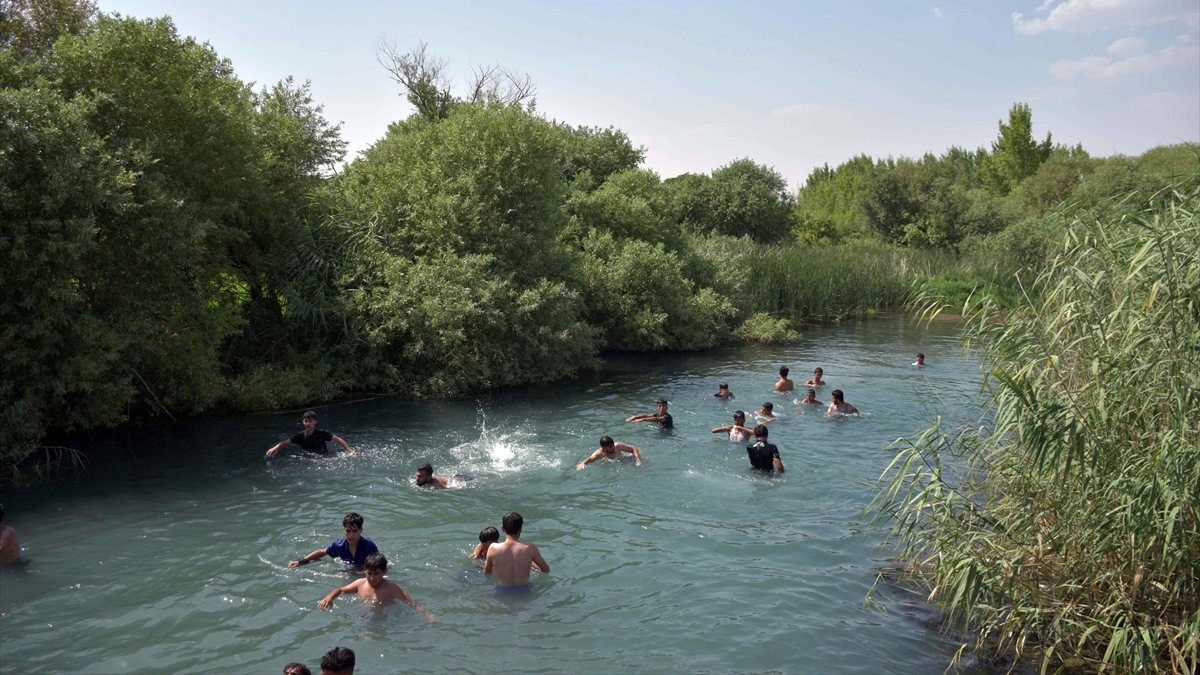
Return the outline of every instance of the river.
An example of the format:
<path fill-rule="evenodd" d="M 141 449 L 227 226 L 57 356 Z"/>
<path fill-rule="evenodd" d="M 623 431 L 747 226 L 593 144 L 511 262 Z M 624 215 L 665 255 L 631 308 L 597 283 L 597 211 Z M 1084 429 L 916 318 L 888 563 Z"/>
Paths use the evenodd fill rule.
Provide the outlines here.
<path fill-rule="evenodd" d="M 610 356 L 601 371 L 568 383 L 479 394 L 479 398 L 421 402 L 387 398 L 319 406 L 320 426 L 346 438 L 359 453 L 316 459 L 290 447 L 268 462 L 264 450 L 300 428 L 300 411 L 195 420 L 161 429 L 122 430 L 79 446 L 92 462 L 87 471 L 40 486 L 1 488 L 7 522 L 21 533 L 25 563 L 0 570 L 0 673 L 279 673 L 289 661 L 304 661 L 316 672 L 321 655 L 336 644 L 356 651 L 359 672 L 672 672 L 941 673 L 958 645 L 938 633 L 933 612 L 920 601 L 880 584 L 874 607 L 863 602 L 890 555 L 864 513 L 895 438 L 919 431 L 934 417 L 978 419 L 980 362 L 960 349 L 956 324 L 919 325 L 900 317 L 856 323 L 810 328 L 793 345 L 730 347 L 696 354 Z M 438 617 L 428 625 L 404 603 L 378 609 L 343 595 L 329 612 L 317 609 L 318 599 L 349 579 L 328 559 L 292 570 L 285 563 L 340 537 L 342 516 L 352 510 L 365 516 L 365 531 L 392 563 L 388 574 Z M 467 557 L 481 529 L 514 509 L 525 517 L 524 539 L 538 544 L 551 567 L 526 598 L 503 598 Z M 744 448 L 709 430 L 729 422 L 733 409 L 751 411 L 770 400 L 783 415 L 768 426 L 788 471 L 778 478 L 751 473 Z M 803 383 L 817 365 L 826 372 L 820 400 L 839 387 L 863 415 L 839 420 L 793 404 L 805 387 L 785 396 L 771 391 L 781 364 Z M 595 449 L 601 433 L 641 448 L 644 464 L 600 461 L 577 473 L 574 465 Z M 417 488 L 411 473 L 425 461 L 439 474 L 470 476 L 445 492 Z M 630 414 L 652 412 L 659 397 L 669 398 L 675 430 L 623 422 Z M 712 396 L 724 380 L 737 397 L 728 403 Z M 920 371 L 909 365 L 920 350 L 930 365 Z"/>

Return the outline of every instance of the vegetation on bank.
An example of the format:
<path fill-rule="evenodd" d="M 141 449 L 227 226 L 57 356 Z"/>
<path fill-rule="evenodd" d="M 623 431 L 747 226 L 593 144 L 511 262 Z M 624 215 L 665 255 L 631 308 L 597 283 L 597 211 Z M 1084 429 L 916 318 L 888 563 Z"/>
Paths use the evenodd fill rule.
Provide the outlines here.
<path fill-rule="evenodd" d="M 179 35 L 169 19 L 143 20 L 102 15 L 89 0 L 8 0 L 0 3 L 0 378 L 0 479 L 72 455 L 51 445 L 60 435 L 151 418 L 171 419 L 210 411 L 283 409 L 364 391 L 435 397 L 568 377 L 593 365 L 601 352 L 700 349 L 728 340 L 787 341 L 803 323 L 861 317 L 905 302 L 914 285 L 1013 303 L 1075 215 L 1116 209 L 1131 189 L 1164 186 L 1196 166 L 1196 145 L 1159 148 L 1137 158 L 1097 158 L 1032 137 L 1030 109 L 1014 105 L 991 148 L 910 159 L 861 157 L 813 172 L 797 194 L 775 170 L 743 157 L 707 173 L 663 178 L 641 167 L 644 154 L 621 130 L 571 126 L 536 114 L 528 80 L 489 69 L 460 97 L 423 46 L 406 53 L 381 45 L 380 58 L 416 111 L 339 171 L 345 145 L 305 85 L 290 79 L 255 91 L 208 45 Z"/>
<path fill-rule="evenodd" d="M 902 444 L 885 474 L 878 507 L 894 524 L 893 533 L 913 576 L 925 585 L 952 625 L 974 630 L 975 647 L 1041 663 L 1043 672 L 1074 665 L 1095 672 L 1196 672 L 1200 667 L 1200 361 L 1200 191 L 1155 195 L 1151 206 L 1125 218 L 1074 219 L 1052 259 L 1016 305 L 1003 309 L 987 299 L 968 306 L 969 338 L 986 351 L 989 390 L 996 409 L 989 429 L 940 423 Z"/>

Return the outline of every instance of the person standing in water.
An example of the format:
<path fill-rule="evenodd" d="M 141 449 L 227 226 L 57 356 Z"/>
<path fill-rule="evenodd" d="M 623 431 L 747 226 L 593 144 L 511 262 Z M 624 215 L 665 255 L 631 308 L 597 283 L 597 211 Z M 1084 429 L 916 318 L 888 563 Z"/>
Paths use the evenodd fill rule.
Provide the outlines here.
<path fill-rule="evenodd" d="M 725 425 L 712 429 L 712 433 L 721 433 L 728 432 L 729 436 L 729 441 L 735 443 L 743 443 L 748 441 L 753 435 L 753 431 L 745 426 L 746 417 L 744 411 L 738 410 L 733 415 L 733 423 Z"/>
<path fill-rule="evenodd" d="M 520 541 L 523 525 L 523 518 L 518 512 L 510 512 L 502 518 L 502 528 L 506 536 L 506 541 L 489 546 L 483 571 L 486 574 L 494 574 L 499 587 L 527 587 L 529 583 L 531 566 L 543 573 L 550 573 L 550 568 L 542 556 L 535 544 Z"/>
<path fill-rule="evenodd" d="M 0 563 L 13 563 L 19 561 L 21 550 L 17 533 L 15 529 L 9 526 L 3 524 L 4 510 L 3 504 L 0 504 Z"/>
<path fill-rule="evenodd" d="M 343 521 L 343 532 L 345 536 L 334 540 L 327 548 L 315 550 L 299 559 L 288 562 L 290 567 L 296 567 L 307 564 L 326 556 L 337 558 L 357 569 L 362 568 L 367 557 L 378 552 L 378 547 L 371 539 L 362 534 L 364 518 L 355 512 L 345 514 Z"/>
<path fill-rule="evenodd" d="M 730 390 L 728 383 L 720 383 L 719 386 L 718 392 L 714 394 L 714 397 L 720 398 L 726 400 L 731 400 L 735 397 Z"/>
<path fill-rule="evenodd" d="M 924 368 L 926 364 L 925 363 L 925 355 L 922 353 L 918 353 L 916 356 L 916 361 L 912 365 L 913 367 L 920 368 Z"/>
<path fill-rule="evenodd" d="M 758 424 L 754 429 L 755 443 L 747 447 L 747 452 L 752 468 L 763 471 L 783 473 L 785 469 L 780 457 L 777 446 L 768 442 L 768 428 L 763 424 Z"/>
<path fill-rule="evenodd" d="M 840 389 L 836 389 L 831 392 L 832 399 L 827 410 L 827 414 L 840 414 L 845 415 L 856 414 L 859 412 L 857 408 L 851 404 L 845 402 L 843 393 Z"/>
<path fill-rule="evenodd" d="M 632 416 L 626 419 L 627 422 L 658 422 L 663 429 L 673 428 L 673 417 L 667 412 L 668 406 L 668 402 L 664 399 L 659 399 L 656 403 L 656 412 L 653 414 L 641 414 Z"/>
<path fill-rule="evenodd" d="M 805 383 L 808 386 L 816 387 L 817 386 L 823 386 L 827 383 L 822 379 L 823 375 L 823 370 L 820 366 L 814 369 L 813 377 Z"/>
<path fill-rule="evenodd" d="M 811 388 L 807 390 L 805 398 L 798 402 L 799 404 L 808 405 L 825 405 L 815 397 L 815 390 Z"/>
<path fill-rule="evenodd" d="M 633 456 L 636 465 L 641 465 L 641 456 L 640 451 L 637 447 L 623 443 L 616 442 L 610 437 L 605 435 L 600 437 L 599 442 L 599 448 L 595 451 L 587 458 L 581 461 L 576 467 L 577 471 L 582 469 L 589 464 L 602 459 L 619 459 L 622 452 L 628 453 Z"/>
<path fill-rule="evenodd" d="M 777 392 L 789 392 L 794 390 L 794 382 L 788 378 L 789 368 L 785 367 L 781 367 L 779 370 L 779 374 L 780 378 L 774 386 L 774 390 Z"/>
<path fill-rule="evenodd" d="M 266 457 L 272 457 L 282 448 L 291 444 L 297 445 L 307 451 L 323 455 L 327 454 L 328 450 L 326 443 L 331 440 L 341 445 L 347 454 L 354 454 L 352 447 L 342 438 L 325 430 L 317 429 L 317 416 L 314 410 L 308 410 L 302 414 L 303 430 L 290 438 L 280 441 L 266 452 Z"/>

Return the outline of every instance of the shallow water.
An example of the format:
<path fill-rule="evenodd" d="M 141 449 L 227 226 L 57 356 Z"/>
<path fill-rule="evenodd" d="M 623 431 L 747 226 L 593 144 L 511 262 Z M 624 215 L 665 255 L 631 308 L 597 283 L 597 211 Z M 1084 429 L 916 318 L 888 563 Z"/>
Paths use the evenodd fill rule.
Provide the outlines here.
<path fill-rule="evenodd" d="M 316 670 L 321 654 L 338 644 L 356 651 L 359 672 L 723 672 L 886 673 L 942 672 L 957 646 L 937 633 L 931 610 L 914 598 L 879 588 L 883 611 L 863 604 L 889 554 L 863 512 L 895 438 L 921 430 L 934 416 L 978 418 L 979 361 L 959 349 L 956 324 L 917 325 L 903 318 L 810 329 L 792 346 L 728 348 L 692 355 L 613 357 L 601 372 L 571 383 L 483 394 L 477 399 L 417 403 L 390 398 L 321 407 L 320 426 L 344 437 L 360 452 L 354 457 L 309 458 L 290 448 L 268 462 L 262 453 L 276 441 L 299 430 L 299 412 L 208 419 L 164 429 L 117 433 L 81 448 L 94 464 L 78 477 L 34 488 L 5 487 L 0 498 L 21 535 L 26 564 L 0 570 L 0 673 L 81 672 L 280 672 L 287 661 L 302 660 Z M 291 570 L 285 563 L 338 537 L 347 510 L 364 515 L 365 529 L 393 564 L 388 574 L 439 618 L 427 625 L 404 603 L 380 609 L 343 595 L 330 612 L 316 609 L 317 600 L 347 579 L 329 559 Z M 539 545 L 553 573 L 534 576 L 534 591 L 525 598 L 498 597 L 468 556 L 480 529 L 512 509 L 525 516 L 524 539 Z M 750 473 L 744 449 L 709 429 L 729 422 L 733 409 L 752 411 L 769 399 L 784 416 L 769 425 L 788 471 L 777 479 Z M 800 383 L 820 364 L 827 382 L 818 399 L 841 387 L 863 416 L 835 420 L 791 403 L 805 388 L 785 396 L 771 391 L 778 366 L 787 364 Z M 575 472 L 604 432 L 642 449 L 644 465 L 602 461 Z M 419 489 L 410 480 L 415 467 L 428 460 L 440 475 L 471 475 L 447 492 Z M 628 415 L 652 411 L 658 397 L 669 398 L 676 429 L 623 422 Z M 711 396 L 725 380 L 738 398 L 728 403 Z M 926 353 L 930 366 L 918 371 L 909 365 L 918 350 Z"/>

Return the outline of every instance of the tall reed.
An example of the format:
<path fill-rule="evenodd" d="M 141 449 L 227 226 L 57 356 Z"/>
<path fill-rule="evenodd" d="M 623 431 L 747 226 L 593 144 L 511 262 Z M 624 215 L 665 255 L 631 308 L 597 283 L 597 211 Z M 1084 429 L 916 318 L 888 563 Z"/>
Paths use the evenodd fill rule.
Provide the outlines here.
<path fill-rule="evenodd" d="M 1108 223 L 1073 223 L 1059 252 L 1018 307 L 1001 315 L 986 301 L 970 309 L 968 335 L 984 348 L 990 372 L 986 381 L 996 409 L 990 434 L 973 423 L 935 425 L 916 438 L 898 441 L 896 455 L 884 473 L 875 506 L 892 524 L 892 533 L 911 574 L 930 588 L 930 599 L 943 607 L 950 625 L 974 629 L 974 647 L 995 649 L 1018 658 L 1036 658 L 1045 672 L 1069 663 L 1097 671 L 1196 673 L 1200 664 L 1200 339 L 1200 196 L 1195 191 L 1136 217 Z"/>

